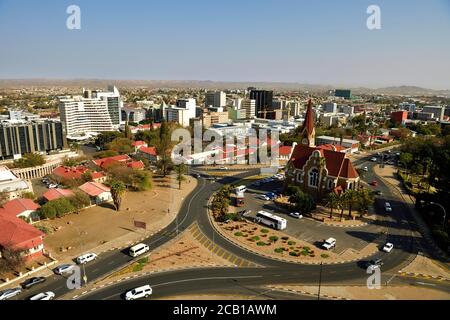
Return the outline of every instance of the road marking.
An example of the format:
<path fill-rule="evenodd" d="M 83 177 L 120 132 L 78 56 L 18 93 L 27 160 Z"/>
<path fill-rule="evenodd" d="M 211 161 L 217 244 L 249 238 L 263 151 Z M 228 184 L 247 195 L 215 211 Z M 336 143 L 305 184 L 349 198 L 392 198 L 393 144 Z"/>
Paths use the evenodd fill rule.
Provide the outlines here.
<path fill-rule="evenodd" d="M 188 279 L 173 281 L 152 285 L 152 287 L 156 287 L 165 285 L 170 284 L 178 283 L 195 281 L 210 280 L 219 280 L 234 279 L 238 279 L 257 278 L 261 278 L 264 276 L 238 276 L 236 277 L 218 277 L 200 278 Z"/>

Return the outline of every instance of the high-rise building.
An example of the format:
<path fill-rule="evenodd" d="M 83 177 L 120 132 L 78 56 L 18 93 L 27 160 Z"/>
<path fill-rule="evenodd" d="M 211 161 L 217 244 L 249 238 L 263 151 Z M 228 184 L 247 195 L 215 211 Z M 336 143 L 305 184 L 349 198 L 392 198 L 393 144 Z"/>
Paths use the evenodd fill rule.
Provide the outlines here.
<path fill-rule="evenodd" d="M 270 114 L 273 109 L 273 91 L 261 90 L 251 90 L 250 93 L 250 99 L 254 99 L 255 101 L 255 105 L 256 109 L 255 112 L 255 116 L 259 118 L 270 118 Z"/>
<path fill-rule="evenodd" d="M 210 108 L 208 107 L 218 108 L 225 107 L 226 105 L 226 96 L 225 92 L 221 91 L 208 91 L 205 96 L 205 107 Z"/>
<path fill-rule="evenodd" d="M 83 96 L 74 96 L 60 97 L 60 103 L 59 107 L 61 120 L 68 138 L 79 136 L 84 136 L 90 133 L 96 133 L 108 131 L 113 131 L 119 129 L 121 118 L 121 111 L 123 103 L 116 87 L 108 87 L 112 91 L 104 92 L 91 91 L 83 89 Z"/>
<path fill-rule="evenodd" d="M 167 121 L 172 122 L 176 122 L 184 127 L 189 126 L 191 119 L 196 117 L 196 100 L 192 98 L 188 99 L 181 99 L 177 100 L 176 106 L 171 106 L 166 109 L 166 115 L 165 117 Z"/>
<path fill-rule="evenodd" d="M 338 97 L 340 97 L 349 100 L 352 98 L 351 90 L 345 89 L 336 89 L 335 92 L 335 96 Z"/>
<path fill-rule="evenodd" d="M 441 122 L 444 118 L 445 110 L 444 106 L 424 106 L 422 112 L 427 113 L 432 113 L 434 114 L 433 118 L 437 119 Z"/>
<path fill-rule="evenodd" d="M 245 118 L 250 119 L 256 116 L 256 100 L 252 99 L 243 99 L 241 102 L 241 109 L 244 109 L 245 111 Z"/>
<path fill-rule="evenodd" d="M 61 121 L 52 120 L 30 121 L 16 121 L 3 121 L 0 125 L 0 157 L 3 159 L 12 158 L 16 159 L 27 153 L 46 153 L 52 151 L 66 149 L 67 145 Z"/>
<path fill-rule="evenodd" d="M 323 109 L 324 112 L 329 113 L 336 113 L 337 111 L 337 105 L 336 103 L 332 103 L 328 102 L 330 103 L 325 103 L 322 105 Z"/>

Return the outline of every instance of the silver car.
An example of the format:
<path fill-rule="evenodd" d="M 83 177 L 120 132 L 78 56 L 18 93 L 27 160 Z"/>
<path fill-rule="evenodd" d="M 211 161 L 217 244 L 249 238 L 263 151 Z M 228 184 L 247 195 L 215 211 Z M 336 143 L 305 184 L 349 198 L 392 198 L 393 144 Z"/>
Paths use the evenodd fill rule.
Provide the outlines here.
<path fill-rule="evenodd" d="M 64 264 L 59 266 L 54 269 L 55 274 L 61 275 L 65 273 L 70 272 L 73 270 L 74 266 L 73 264 Z"/>
<path fill-rule="evenodd" d="M 14 289 L 9 289 L 2 291 L 0 291 L 0 300 L 5 300 L 9 299 L 18 295 L 22 292 L 21 288 L 12 288 Z"/>

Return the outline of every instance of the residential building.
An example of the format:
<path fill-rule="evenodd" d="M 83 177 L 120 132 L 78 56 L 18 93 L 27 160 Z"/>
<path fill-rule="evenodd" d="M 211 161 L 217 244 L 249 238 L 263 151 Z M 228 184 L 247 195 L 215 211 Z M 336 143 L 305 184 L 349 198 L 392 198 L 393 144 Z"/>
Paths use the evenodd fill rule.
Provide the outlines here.
<path fill-rule="evenodd" d="M 320 199 L 330 192 L 338 192 L 338 190 L 355 189 L 359 187 L 359 182 L 360 178 L 347 154 L 333 150 L 323 149 L 315 146 L 315 130 L 313 118 L 314 116 L 311 102 L 310 100 L 308 107 L 304 123 L 300 135 L 300 143 L 295 146 L 289 161 L 286 167 L 286 173 L 285 188 L 292 185 L 298 186 L 317 200 Z"/>
<path fill-rule="evenodd" d="M 71 167 L 61 166 L 58 167 L 53 170 L 52 174 L 60 180 L 82 180 L 85 174 L 90 174 L 92 178 L 92 181 L 101 182 L 106 181 L 106 177 L 103 173 L 91 170 L 84 166 L 80 165 L 80 166 Z"/>
<path fill-rule="evenodd" d="M 120 155 L 109 157 L 98 159 L 92 161 L 94 165 L 95 166 L 104 170 L 106 170 L 112 166 L 119 165 L 121 165 L 129 167 L 135 169 L 141 169 L 145 168 L 145 166 L 143 162 L 139 160 L 137 161 L 134 160 L 127 155 L 126 154 L 124 155 Z"/>
<path fill-rule="evenodd" d="M 44 248 L 43 239 L 45 234 L 19 218 L 15 217 L 2 215 L 0 213 L 0 257 L 4 249 L 23 251 L 23 255 L 28 261 L 42 256 Z"/>
<path fill-rule="evenodd" d="M 328 102 L 329 103 L 325 103 L 321 106 L 323 107 L 323 112 L 327 113 L 331 113 L 335 114 L 337 111 L 337 105 L 336 103 Z"/>
<path fill-rule="evenodd" d="M 316 145 L 319 146 L 328 144 L 335 145 L 339 145 L 346 148 L 350 149 L 350 153 L 353 153 L 359 150 L 360 143 L 358 140 L 346 139 L 342 139 L 342 140 L 338 137 L 324 136 L 320 136 L 316 138 Z"/>
<path fill-rule="evenodd" d="M 391 121 L 396 124 L 400 124 L 404 125 L 407 119 L 408 113 L 408 112 L 403 110 L 401 111 L 395 111 L 391 113 Z"/>
<path fill-rule="evenodd" d="M 48 153 L 52 151 L 62 150 L 67 148 L 67 144 L 63 129 L 62 123 L 60 121 L 50 120 L 32 121 L 12 120 L 10 121 L 2 121 L 0 124 L 0 155 L 1 159 L 17 159 L 26 153 Z"/>
<path fill-rule="evenodd" d="M 7 216 L 11 217 L 22 218 L 28 221 L 35 221 L 39 220 L 39 216 L 36 211 L 41 207 L 30 199 L 17 198 L 9 201 L 4 204 L 0 209 L 0 216 Z"/>
<path fill-rule="evenodd" d="M 354 107 L 352 106 L 345 105 L 340 107 L 342 113 L 343 113 L 349 116 L 353 116 L 354 114 Z"/>
<path fill-rule="evenodd" d="M 51 201 L 54 200 L 65 197 L 65 198 L 72 197 L 75 195 L 73 191 L 69 189 L 65 189 L 56 188 L 46 191 L 42 196 L 45 202 Z"/>
<path fill-rule="evenodd" d="M 112 196 L 111 193 L 110 188 L 100 183 L 94 182 L 86 182 L 86 183 L 80 186 L 79 189 L 87 194 L 91 198 L 91 202 L 94 204 L 100 204 L 112 200 Z"/>
<path fill-rule="evenodd" d="M 156 162 L 158 158 L 157 157 L 157 152 L 155 147 L 151 147 L 143 146 L 137 150 L 136 154 L 142 156 L 151 162 Z"/>

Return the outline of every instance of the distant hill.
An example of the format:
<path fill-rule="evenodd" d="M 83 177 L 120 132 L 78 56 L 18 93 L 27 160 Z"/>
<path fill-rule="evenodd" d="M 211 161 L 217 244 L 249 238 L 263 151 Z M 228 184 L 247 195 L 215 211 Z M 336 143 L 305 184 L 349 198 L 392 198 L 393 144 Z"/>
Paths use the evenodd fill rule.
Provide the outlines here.
<path fill-rule="evenodd" d="M 245 89 L 249 87 L 255 87 L 263 89 L 284 90 L 295 90 L 308 91 L 313 93 L 318 92 L 322 93 L 339 88 L 346 88 L 343 86 L 319 85 L 313 84 L 278 82 L 234 82 L 199 80 L 136 80 L 92 79 L 72 79 L 68 80 L 50 79 L 0 79 L 0 88 L 44 87 L 58 87 L 79 88 L 83 87 L 90 88 L 103 88 L 110 84 L 113 84 L 120 88 L 193 88 L 216 89 Z M 450 97 L 450 90 L 436 90 L 412 86 L 393 86 L 391 87 L 379 88 L 375 89 L 360 87 L 348 87 L 355 94 L 377 94 L 418 96 L 435 95 Z"/>

